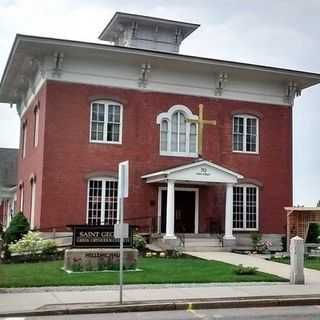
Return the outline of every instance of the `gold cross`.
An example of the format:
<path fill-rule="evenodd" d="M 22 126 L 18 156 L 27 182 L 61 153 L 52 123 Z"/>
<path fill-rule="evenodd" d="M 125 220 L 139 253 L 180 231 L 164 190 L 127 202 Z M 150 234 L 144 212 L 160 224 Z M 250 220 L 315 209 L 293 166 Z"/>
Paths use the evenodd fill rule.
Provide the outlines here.
<path fill-rule="evenodd" d="M 203 135 L 204 125 L 208 124 L 209 125 L 216 125 L 216 120 L 207 120 L 203 119 L 203 104 L 199 104 L 199 113 L 198 120 L 193 120 L 189 119 L 186 121 L 196 123 L 198 124 L 198 153 L 199 157 L 201 157 L 203 149 Z"/>

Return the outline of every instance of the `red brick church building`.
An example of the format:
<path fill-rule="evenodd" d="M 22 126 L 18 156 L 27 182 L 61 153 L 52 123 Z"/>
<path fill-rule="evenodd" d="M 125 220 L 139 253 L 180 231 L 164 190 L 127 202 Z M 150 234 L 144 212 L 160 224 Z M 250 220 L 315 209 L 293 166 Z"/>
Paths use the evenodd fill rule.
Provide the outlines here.
<path fill-rule="evenodd" d="M 117 217 L 117 170 L 119 161 L 129 160 L 129 196 L 125 202 L 125 220 L 140 227 L 141 231 L 159 234 L 166 239 L 175 239 L 177 233 L 198 234 L 223 233 L 225 243 L 240 241 L 241 236 L 256 231 L 275 238 L 285 233 L 286 218 L 284 207 L 292 205 L 292 108 L 294 99 L 302 90 L 320 82 L 320 75 L 312 73 L 183 55 L 179 53 L 180 44 L 189 34 L 197 29 L 200 25 L 121 13 L 116 13 L 98 38 L 110 42 L 91 43 L 23 35 L 16 36 L 1 82 L 0 102 L 16 105 L 21 118 L 21 140 L 18 163 L 17 206 L 29 219 L 32 227 L 43 230 L 62 229 L 71 224 L 115 224 Z"/>

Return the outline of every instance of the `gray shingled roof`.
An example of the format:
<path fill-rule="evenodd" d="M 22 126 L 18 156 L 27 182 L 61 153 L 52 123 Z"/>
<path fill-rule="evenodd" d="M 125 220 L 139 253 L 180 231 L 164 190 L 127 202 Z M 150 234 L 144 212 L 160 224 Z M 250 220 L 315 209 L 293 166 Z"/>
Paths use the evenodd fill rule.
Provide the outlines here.
<path fill-rule="evenodd" d="M 15 186 L 17 183 L 17 163 L 18 149 L 0 148 L 0 187 L 5 187 L 9 188 Z"/>

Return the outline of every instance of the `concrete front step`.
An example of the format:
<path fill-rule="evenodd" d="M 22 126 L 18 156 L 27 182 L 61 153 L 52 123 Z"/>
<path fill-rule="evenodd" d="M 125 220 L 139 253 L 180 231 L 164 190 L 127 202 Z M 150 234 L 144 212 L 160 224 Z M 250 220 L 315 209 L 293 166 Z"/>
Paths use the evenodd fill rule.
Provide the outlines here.
<path fill-rule="evenodd" d="M 216 234 L 212 234 L 202 233 L 200 234 L 177 234 L 178 237 L 182 237 L 186 239 L 218 239 L 217 235 Z"/>
<path fill-rule="evenodd" d="M 202 248 L 206 247 L 210 248 L 211 247 L 221 247 L 221 244 L 217 244 L 213 243 L 211 244 L 206 243 L 202 244 L 184 244 L 184 246 L 182 247 L 190 249 L 195 248 L 202 247 Z"/>
<path fill-rule="evenodd" d="M 169 241 L 163 238 L 158 238 L 154 237 L 150 240 L 152 240 L 152 244 L 160 248 L 164 251 L 176 248 L 183 251 L 206 252 L 224 251 L 225 249 L 222 248 L 222 244 L 216 235 L 206 234 L 177 234 L 177 238 L 176 241 Z"/>
<path fill-rule="evenodd" d="M 220 246 L 206 246 L 200 247 L 202 246 L 199 246 L 195 247 L 186 247 L 182 248 L 182 251 L 187 253 L 188 252 L 219 252 L 226 251 L 226 248 L 224 248 Z"/>
<path fill-rule="evenodd" d="M 217 246 L 217 247 L 221 246 L 221 242 L 217 239 L 185 239 L 184 244 L 187 247 L 194 247 L 198 246 L 202 247 L 209 246 Z"/>
<path fill-rule="evenodd" d="M 184 244 L 183 251 L 205 252 L 211 252 L 222 251 L 223 249 L 221 245 L 221 242 L 215 237 L 208 237 L 204 236 L 206 237 L 200 237 L 194 238 L 196 237 L 189 238 L 185 238 L 184 240 Z"/>
<path fill-rule="evenodd" d="M 201 237 L 197 238 L 184 238 L 185 241 L 195 241 L 193 242 L 202 241 L 219 241 L 219 239 L 215 237 L 205 238 L 204 236 L 203 238 Z"/>
<path fill-rule="evenodd" d="M 219 245 L 220 243 L 221 242 L 217 239 L 186 239 L 184 241 L 185 244 L 201 245 L 207 245 L 205 244 L 212 245 Z"/>

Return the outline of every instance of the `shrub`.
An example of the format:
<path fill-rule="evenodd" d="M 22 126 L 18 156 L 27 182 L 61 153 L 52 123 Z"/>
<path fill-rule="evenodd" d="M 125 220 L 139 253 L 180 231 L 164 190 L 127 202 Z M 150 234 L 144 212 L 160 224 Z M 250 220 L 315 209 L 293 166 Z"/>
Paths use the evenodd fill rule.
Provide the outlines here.
<path fill-rule="evenodd" d="M 254 232 L 250 234 L 251 239 L 253 248 L 255 249 L 253 250 L 257 250 L 259 244 L 262 238 L 262 237 L 261 233 L 257 232 Z"/>
<path fill-rule="evenodd" d="M 42 254 L 47 255 L 52 255 L 57 253 L 57 245 L 55 241 L 53 240 L 42 240 Z"/>
<path fill-rule="evenodd" d="M 235 273 L 239 275 L 253 275 L 257 273 L 258 268 L 254 267 L 246 267 L 241 264 L 239 264 L 234 270 Z"/>
<path fill-rule="evenodd" d="M 12 253 L 24 254 L 28 254 L 32 256 L 38 254 L 52 254 L 56 253 L 57 249 L 57 247 L 55 241 L 51 240 L 43 240 L 38 232 L 32 232 L 30 231 L 25 235 L 20 240 L 15 243 L 9 245 L 9 251 Z"/>
<path fill-rule="evenodd" d="M 140 253 L 145 251 L 146 243 L 146 241 L 144 237 L 138 234 L 134 234 L 133 237 L 133 247 L 139 251 Z"/>
<path fill-rule="evenodd" d="M 7 245 L 16 241 L 20 240 L 24 234 L 25 234 L 29 231 L 30 227 L 29 223 L 27 219 L 23 214 L 22 212 L 17 212 L 13 217 L 8 227 L 4 233 L 4 240 Z"/>

